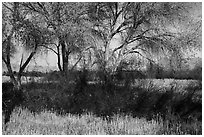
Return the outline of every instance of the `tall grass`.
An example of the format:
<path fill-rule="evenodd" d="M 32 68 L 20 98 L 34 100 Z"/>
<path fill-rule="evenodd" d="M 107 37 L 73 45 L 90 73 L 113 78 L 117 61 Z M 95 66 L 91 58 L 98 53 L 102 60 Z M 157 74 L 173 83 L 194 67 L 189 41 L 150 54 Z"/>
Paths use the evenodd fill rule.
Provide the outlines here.
<path fill-rule="evenodd" d="M 158 114 L 154 119 L 148 121 L 147 119 L 143 118 L 134 118 L 129 115 L 122 115 L 116 114 L 109 119 L 105 119 L 98 117 L 91 113 L 87 113 L 79 115 L 74 115 L 69 113 L 64 115 L 60 115 L 54 112 L 44 110 L 43 112 L 36 114 L 31 113 L 28 109 L 23 109 L 20 107 L 14 110 L 12 114 L 10 122 L 7 124 L 7 128 L 5 128 L 6 125 L 3 125 L 3 135 L 149 135 L 168 134 L 172 135 L 173 134 L 181 134 L 183 135 L 193 133 L 188 130 L 192 130 L 194 134 L 201 134 L 202 124 L 200 123 L 189 124 L 187 123 L 180 123 L 176 118 L 173 124 L 168 121 L 163 121 Z"/>
<path fill-rule="evenodd" d="M 67 81 L 56 83 L 31 83 L 23 85 L 23 88 L 26 98 L 21 105 L 23 108 L 16 108 L 13 112 L 11 116 L 10 122 L 3 126 L 3 134 L 33 135 L 34 134 L 40 135 L 45 134 L 51 135 L 52 134 L 59 135 L 63 134 L 68 135 L 121 135 L 119 134 L 128 135 L 137 135 L 172 134 L 202 134 L 202 104 L 200 100 L 202 100 L 202 96 L 200 93 L 202 85 L 194 86 L 194 84 L 182 84 L 182 88 L 178 87 L 179 84 L 172 84 L 168 87 L 163 87 L 159 88 L 151 81 L 147 83 L 142 82 L 137 86 L 131 86 L 134 82 L 128 80 L 129 84 L 122 85 L 113 83 L 115 82 L 97 83 L 88 84 L 81 75 L 81 77 L 77 78 L 75 83 Z M 187 86 L 184 89 L 183 85 Z"/>
<path fill-rule="evenodd" d="M 158 133 L 162 128 L 162 122 L 157 121 L 153 120 L 149 121 L 143 118 L 139 119 L 140 118 L 134 118 L 130 116 L 125 116 L 115 115 L 109 120 L 98 117 L 90 113 L 79 115 L 65 114 L 67 115 L 59 115 L 54 112 L 48 111 L 44 111 L 40 113 L 35 115 L 28 110 L 20 108 L 16 108 L 13 112 L 9 123 L 7 123 L 7 129 L 3 128 L 3 134 L 6 135 L 118 135 L 122 134 L 129 135 L 133 134 L 136 135 L 143 135 L 148 134 L 153 135 Z M 5 127 L 5 125 L 2 126 Z"/>

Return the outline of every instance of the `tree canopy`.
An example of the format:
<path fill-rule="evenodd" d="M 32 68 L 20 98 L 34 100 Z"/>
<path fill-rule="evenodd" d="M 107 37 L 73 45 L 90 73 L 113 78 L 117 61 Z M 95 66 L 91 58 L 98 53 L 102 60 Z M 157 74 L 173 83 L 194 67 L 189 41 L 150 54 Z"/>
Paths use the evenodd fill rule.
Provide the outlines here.
<path fill-rule="evenodd" d="M 74 67 L 81 61 L 86 61 L 92 65 L 96 64 L 102 71 L 113 72 L 117 70 L 125 59 L 126 59 L 132 54 L 136 54 L 146 59 L 151 62 L 153 62 L 152 55 L 164 54 L 170 56 L 182 56 L 182 50 L 186 49 L 201 48 L 201 19 L 196 20 L 190 15 L 190 11 L 195 8 L 198 3 L 178 3 L 142 2 L 95 2 L 91 3 L 63 2 L 14 2 L 10 3 L 4 2 L 2 6 L 2 55 L 3 61 L 6 65 L 10 74 L 12 74 L 12 67 L 10 61 L 19 46 L 22 46 L 30 53 L 26 60 L 23 54 L 20 62 L 19 77 L 36 53 L 41 53 L 44 51 L 51 51 L 55 53 L 58 60 L 57 64 L 59 69 L 63 74 L 67 74 L 70 58 L 73 55 L 77 55 L 78 59 L 73 66 Z"/>

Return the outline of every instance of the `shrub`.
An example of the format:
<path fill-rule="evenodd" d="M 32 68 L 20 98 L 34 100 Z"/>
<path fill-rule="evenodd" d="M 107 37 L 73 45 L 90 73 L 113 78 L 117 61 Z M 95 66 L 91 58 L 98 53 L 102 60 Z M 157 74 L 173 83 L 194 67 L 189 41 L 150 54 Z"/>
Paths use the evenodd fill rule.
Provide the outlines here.
<path fill-rule="evenodd" d="M 22 90 L 19 90 L 15 89 L 13 84 L 11 83 L 2 83 L 2 106 L 3 112 L 5 116 L 4 124 L 5 122 L 5 124 L 10 121 L 10 116 L 12 112 L 15 107 L 21 105 L 25 98 Z"/>

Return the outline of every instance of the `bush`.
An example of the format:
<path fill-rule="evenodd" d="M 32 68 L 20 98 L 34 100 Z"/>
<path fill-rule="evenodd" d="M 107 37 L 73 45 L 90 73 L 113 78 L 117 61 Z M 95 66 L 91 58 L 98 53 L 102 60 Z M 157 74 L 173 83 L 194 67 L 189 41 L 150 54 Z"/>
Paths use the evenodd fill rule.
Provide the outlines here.
<path fill-rule="evenodd" d="M 5 124 L 9 122 L 10 120 L 10 116 L 12 112 L 15 107 L 21 105 L 25 98 L 24 94 L 22 90 L 19 90 L 15 89 L 13 84 L 11 83 L 2 83 L 2 107 L 3 113 L 5 116 L 4 124 L 5 122 Z"/>

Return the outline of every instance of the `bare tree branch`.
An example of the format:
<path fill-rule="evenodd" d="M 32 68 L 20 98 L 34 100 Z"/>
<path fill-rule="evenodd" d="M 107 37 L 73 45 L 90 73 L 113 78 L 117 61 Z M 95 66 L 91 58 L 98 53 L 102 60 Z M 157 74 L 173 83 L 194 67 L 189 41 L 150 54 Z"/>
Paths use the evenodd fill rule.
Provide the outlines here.
<path fill-rule="evenodd" d="M 71 71 L 72 71 L 77 64 L 78 64 L 82 57 L 83 56 L 80 56 L 76 63 L 72 66 Z"/>
<path fill-rule="evenodd" d="M 56 54 L 58 55 L 59 53 L 52 48 L 47 46 L 43 44 L 44 45 L 40 45 L 43 47 L 52 51 Z"/>
<path fill-rule="evenodd" d="M 3 7 L 4 6 L 12 12 L 15 12 L 3 2 L 2 5 L 3 3 Z"/>

